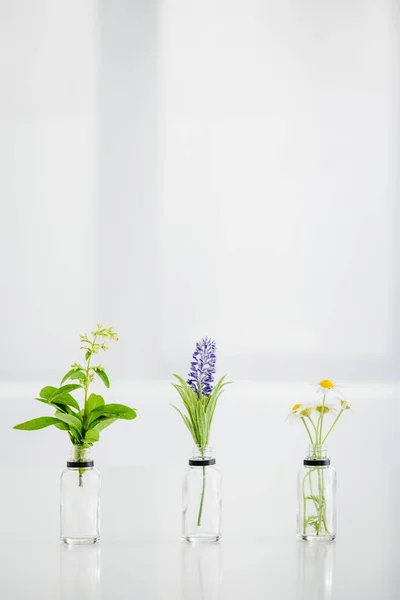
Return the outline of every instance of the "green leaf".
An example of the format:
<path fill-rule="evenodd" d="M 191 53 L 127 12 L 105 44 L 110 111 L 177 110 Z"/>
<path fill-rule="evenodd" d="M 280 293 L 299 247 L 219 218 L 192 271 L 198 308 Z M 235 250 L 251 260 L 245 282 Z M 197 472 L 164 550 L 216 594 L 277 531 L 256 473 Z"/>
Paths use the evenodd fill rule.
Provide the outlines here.
<path fill-rule="evenodd" d="M 112 419 L 106 418 L 96 423 L 93 428 L 100 432 L 112 424 L 118 419 L 114 418 L 110 418 Z"/>
<path fill-rule="evenodd" d="M 190 387 L 184 379 L 175 373 L 174 375 L 178 382 L 172 384 L 178 392 L 187 411 L 187 415 L 180 411 L 176 406 L 172 405 L 180 414 L 192 437 L 195 443 L 201 446 L 207 445 L 209 439 L 211 426 L 218 399 L 223 392 L 223 388 L 229 383 L 225 381 L 225 375 L 216 383 L 210 396 L 202 396 L 198 397 L 194 390 Z"/>
<path fill-rule="evenodd" d="M 56 413 L 56 417 L 60 420 L 68 424 L 70 430 L 74 430 L 81 438 L 82 435 L 82 424 L 78 417 L 74 415 L 65 414 L 58 411 Z"/>
<path fill-rule="evenodd" d="M 51 425 L 55 425 L 63 429 L 68 429 L 68 426 L 64 427 L 65 423 L 63 423 L 63 419 L 61 419 L 54 417 L 40 417 L 14 426 L 14 429 L 21 430 L 25 430 L 29 431 L 42 429 Z"/>
<path fill-rule="evenodd" d="M 62 393 L 64 394 L 54 396 L 50 401 L 52 404 L 59 403 L 70 406 L 74 408 L 78 411 L 80 410 L 80 407 L 78 403 L 73 397 L 71 394 L 67 393 Z"/>
<path fill-rule="evenodd" d="M 77 384 L 69 384 L 58 388 L 51 386 L 47 386 L 43 388 L 40 392 L 40 396 L 50 402 L 54 402 L 56 399 L 58 403 L 62 398 L 63 403 L 73 407 L 77 410 L 80 409 L 79 405 L 75 399 L 68 392 L 81 388 L 81 386 Z"/>
<path fill-rule="evenodd" d="M 110 384 L 109 379 L 104 369 L 98 367 L 94 367 L 93 369 L 94 371 L 99 377 L 107 388 L 110 388 Z"/>
<path fill-rule="evenodd" d="M 77 389 L 81 388 L 82 386 L 78 384 L 68 384 L 63 386 L 62 386 L 58 389 L 58 393 L 68 393 Z"/>
<path fill-rule="evenodd" d="M 56 409 L 69 414 L 74 414 L 68 404 L 60 400 L 58 400 L 55 402 L 49 401 L 39 397 L 34 399 L 41 402 Z"/>
<path fill-rule="evenodd" d="M 62 385 L 66 380 L 71 379 L 84 379 L 86 378 L 85 374 L 81 368 L 75 367 L 74 367 L 65 375 L 61 381 L 60 385 L 62 386 Z"/>
<path fill-rule="evenodd" d="M 62 405 L 67 407 L 71 406 L 79 411 L 80 409 L 79 405 L 75 399 L 69 394 L 62 394 L 61 396 L 55 395 L 52 399 L 48 400 L 41 398 L 36 398 L 36 400 L 43 402 L 51 406 L 58 406 Z M 73 411 L 67 410 L 64 412 L 71 412 Z"/>
<path fill-rule="evenodd" d="M 194 440 L 195 440 L 195 436 L 194 432 L 193 427 L 187 415 L 183 414 L 179 408 L 174 405 L 171 404 L 172 407 L 179 413 L 188 429 Z"/>
<path fill-rule="evenodd" d="M 58 390 L 58 388 L 51 386 L 45 386 L 40 392 L 40 397 L 41 397 L 47 400 L 50 400 L 55 394 Z"/>
<path fill-rule="evenodd" d="M 95 409 L 90 413 L 87 425 L 88 429 L 92 428 L 96 422 L 97 419 L 111 418 L 120 419 L 131 420 L 136 417 L 136 411 L 133 409 L 127 406 L 119 404 L 109 404 L 107 405 L 101 406 Z"/>
<path fill-rule="evenodd" d="M 86 380 L 86 375 L 83 371 L 77 370 L 74 374 L 70 376 L 70 379 L 73 380 Z"/>
<path fill-rule="evenodd" d="M 69 430 L 69 425 L 63 422 L 59 422 L 54 424 L 55 427 L 61 430 Z"/>
<path fill-rule="evenodd" d="M 100 437 L 100 435 L 99 431 L 95 428 L 88 431 L 86 433 L 84 439 L 85 442 L 93 443 L 99 441 Z"/>
<path fill-rule="evenodd" d="M 99 407 L 104 406 L 105 403 L 103 397 L 99 395 L 92 393 L 89 397 L 86 404 L 86 414 L 88 415 L 95 409 Z"/>

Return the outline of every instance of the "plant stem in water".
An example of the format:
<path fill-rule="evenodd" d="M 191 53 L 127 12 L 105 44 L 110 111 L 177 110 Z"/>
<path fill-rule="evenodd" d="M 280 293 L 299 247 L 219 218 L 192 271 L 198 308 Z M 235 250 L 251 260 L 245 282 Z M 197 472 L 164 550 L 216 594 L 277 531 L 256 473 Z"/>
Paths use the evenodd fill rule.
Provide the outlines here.
<path fill-rule="evenodd" d="M 202 516 L 204 499 L 205 489 L 206 480 L 205 473 L 205 466 L 202 467 L 203 471 L 203 475 L 202 490 L 200 504 L 197 522 L 197 526 L 201 526 L 201 520 Z"/>

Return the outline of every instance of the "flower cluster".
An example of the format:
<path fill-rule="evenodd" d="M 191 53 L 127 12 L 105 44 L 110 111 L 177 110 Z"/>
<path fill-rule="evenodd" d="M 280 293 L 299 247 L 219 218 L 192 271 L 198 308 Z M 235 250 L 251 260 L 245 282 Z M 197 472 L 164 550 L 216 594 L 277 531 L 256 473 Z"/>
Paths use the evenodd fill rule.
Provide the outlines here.
<path fill-rule="evenodd" d="M 292 408 L 286 419 L 291 423 L 298 423 L 302 422 L 305 426 L 311 443 L 319 445 L 324 443 L 336 424 L 343 412 L 351 409 L 351 404 L 342 397 L 342 392 L 340 387 L 335 385 L 329 380 L 322 380 L 317 387 L 317 394 L 322 395 L 324 399 L 312 403 L 302 404 L 295 404 Z M 323 425 L 324 417 L 328 415 L 336 418 L 325 436 L 323 432 Z M 326 402 L 328 396 L 330 400 L 339 399 L 339 405 L 332 402 Z"/>
<path fill-rule="evenodd" d="M 210 396 L 212 392 L 213 388 L 214 377 L 216 372 L 216 346 L 215 342 L 206 336 L 201 341 L 196 343 L 196 347 L 193 355 L 189 373 L 187 383 L 196 393 L 198 397 L 202 396 Z"/>

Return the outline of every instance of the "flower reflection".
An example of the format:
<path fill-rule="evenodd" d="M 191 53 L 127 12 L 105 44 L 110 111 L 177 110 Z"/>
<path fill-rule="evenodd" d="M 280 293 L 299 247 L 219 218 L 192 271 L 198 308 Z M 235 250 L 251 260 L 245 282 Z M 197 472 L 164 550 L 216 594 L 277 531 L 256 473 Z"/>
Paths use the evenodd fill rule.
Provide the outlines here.
<path fill-rule="evenodd" d="M 298 559 L 297 563 L 298 575 L 298 600 L 331 600 L 333 597 L 333 592 L 335 568 L 336 544 L 331 542 L 298 542 Z"/>

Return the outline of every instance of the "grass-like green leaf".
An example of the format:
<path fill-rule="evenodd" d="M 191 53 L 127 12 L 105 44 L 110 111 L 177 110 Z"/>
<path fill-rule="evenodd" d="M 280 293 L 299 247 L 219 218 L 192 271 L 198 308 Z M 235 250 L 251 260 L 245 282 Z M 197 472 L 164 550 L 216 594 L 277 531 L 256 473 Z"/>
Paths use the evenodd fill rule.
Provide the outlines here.
<path fill-rule="evenodd" d="M 105 370 L 99 367 L 94 367 L 93 369 L 94 371 L 102 381 L 107 388 L 110 388 L 110 382 Z"/>
<path fill-rule="evenodd" d="M 183 414 L 181 410 L 177 407 L 175 405 L 171 404 L 171 405 L 180 415 L 189 431 L 193 439 L 195 436 L 194 432 L 191 422 L 187 416 L 188 415 Z"/>
<path fill-rule="evenodd" d="M 88 415 L 95 409 L 99 407 L 104 406 L 105 403 L 103 397 L 99 395 L 92 393 L 87 400 L 86 405 L 86 414 Z"/>
<path fill-rule="evenodd" d="M 68 426 L 61 419 L 54 417 L 39 417 L 23 423 L 14 426 L 14 429 L 30 431 L 42 429 L 52 425 L 56 425 L 60 428 L 67 430 Z"/>
<path fill-rule="evenodd" d="M 192 437 L 195 444 L 201 447 L 205 447 L 209 443 L 210 431 L 216 406 L 219 398 L 228 382 L 225 382 L 226 374 L 216 383 L 210 396 L 202 396 L 198 397 L 196 393 L 187 383 L 183 378 L 176 374 L 173 375 L 179 383 L 171 383 L 179 394 L 187 413 L 186 415 L 180 409 L 173 405 L 182 418 Z"/>

